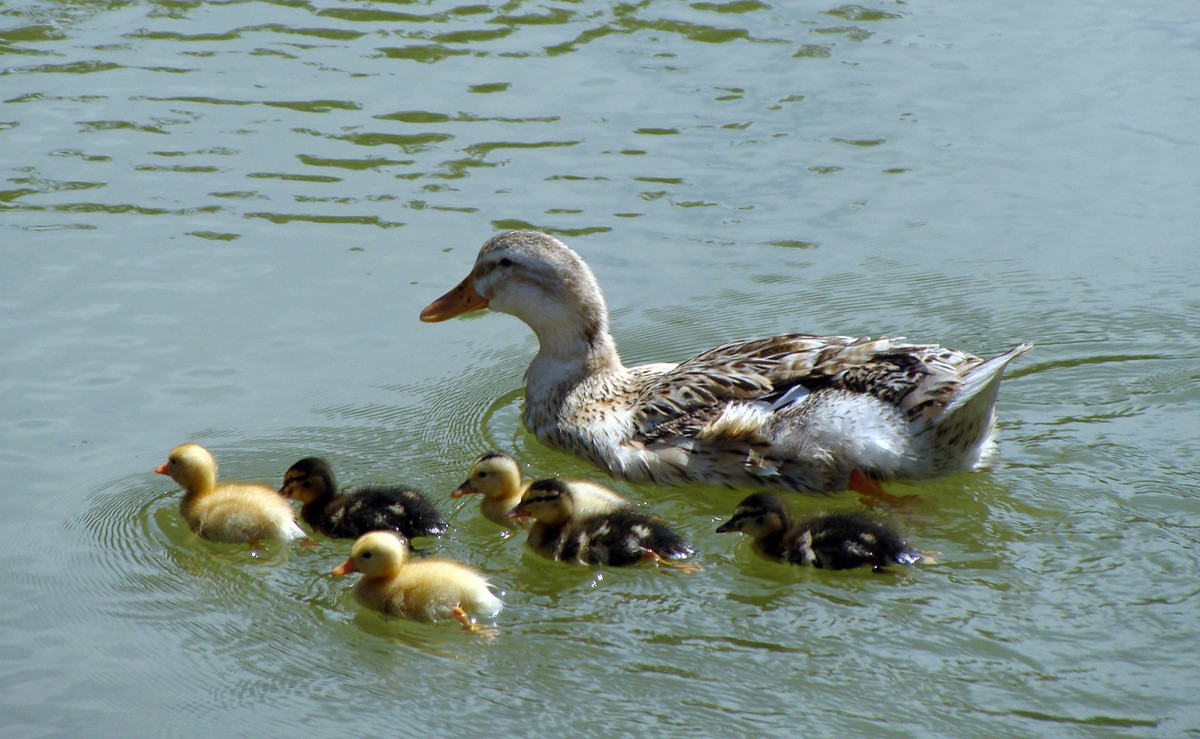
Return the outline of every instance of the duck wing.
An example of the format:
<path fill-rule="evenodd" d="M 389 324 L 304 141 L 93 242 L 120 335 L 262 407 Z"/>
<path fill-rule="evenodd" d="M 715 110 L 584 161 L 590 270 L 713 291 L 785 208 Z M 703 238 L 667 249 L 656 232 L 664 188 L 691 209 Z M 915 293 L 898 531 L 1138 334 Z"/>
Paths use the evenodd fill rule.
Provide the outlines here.
<path fill-rule="evenodd" d="M 654 377 L 643 386 L 634 404 L 634 424 L 641 437 L 652 440 L 681 435 L 696 435 L 732 401 L 759 401 L 763 412 L 781 411 L 815 391 L 837 389 L 870 395 L 895 406 L 912 419 L 922 418 L 930 423 L 993 383 L 1006 363 L 1029 349 L 1024 344 L 988 362 L 972 354 L 939 346 L 906 343 L 902 338 L 867 338 L 790 334 L 773 337 L 728 343 L 702 353 Z"/>

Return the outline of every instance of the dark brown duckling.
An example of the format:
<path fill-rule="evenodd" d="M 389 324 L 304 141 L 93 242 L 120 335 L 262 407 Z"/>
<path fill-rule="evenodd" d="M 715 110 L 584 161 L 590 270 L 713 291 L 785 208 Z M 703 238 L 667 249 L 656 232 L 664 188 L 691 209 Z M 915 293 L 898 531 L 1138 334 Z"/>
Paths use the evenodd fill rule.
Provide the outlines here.
<path fill-rule="evenodd" d="M 447 530 L 448 523 L 432 504 L 417 491 L 398 485 L 368 485 L 337 496 L 337 486 L 331 469 L 325 461 L 316 457 L 308 457 L 296 462 L 285 474 L 280 494 L 302 502 L 301 517 L 315 530 L 334 538 L 357 538 L 371 531 L 388 530 L 397 532 L 406 539 L 422 536 L 439 536 Z"/>
<path fill-rule="evenodd" d="M 633 565 L 648 559 L 675 566 L 689 572 L 699 571 L 698 566 L 679 563 L 694 555 L 694 548 L 660 518 L 630 507 L 620 506 L 605 510 L 587 504 L 594 496 L 589 490 L 580 491 L 585 505 L 579 505 L 578 494 L 572 489 L 576 483 L 550 478 L 533 482 L 525 492 L 521 502 L 506 515 L 511 518 L 533 517 L 534 522 L 529 531 L 527 543 L 530 549 L 552 560 L 586 564 L 621 566 Z"/>
<path fill-rule="evenodd" d="M 929 556 L 908 546 L 897 531 L 870 514 L 859 512 L 820 514 L 794 519 L 780 500 L 767 492 L 747 496 L 737 507 L 729 521 L 717 528 L 716 532 L 741 532 L 753 538 L 755 550 L 766 557 L 780 562 L 831 569 L 849 569 L 869 566 L 877 572 L 890 565 L 911 565 L 932 560 Z"/>

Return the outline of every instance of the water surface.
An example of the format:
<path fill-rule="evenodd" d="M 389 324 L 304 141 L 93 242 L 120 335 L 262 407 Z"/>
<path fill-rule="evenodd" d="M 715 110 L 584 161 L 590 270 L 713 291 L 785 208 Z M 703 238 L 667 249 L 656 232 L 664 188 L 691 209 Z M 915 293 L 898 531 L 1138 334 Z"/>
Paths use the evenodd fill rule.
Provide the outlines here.
<path fill-rule="evenodd" d="M 1198 482 L 1198 151 L 1195 121 L 1200 15 L 1186 3 L 815 3 L 63 2 L 29 1 L 0 6 L 0 472 L 0 551 L 6 607 L 0 617 L 0 712 L 10 736 L 259 734 L 273 732 L 436 734 L 648 731 L 662 735 L 1173 736 L 1196 732 Z M 449 494 L 481 451 L 514 451 L 536 473 L 602 478 L 584 462 L 543 447 L 520 427 L 521 375 L 536 346 L 525 326 L 499 314 L 421 325 L 418 310 L 464 276 L 480 243 L 501 228 L 548 229 L 581 251 L 604 286 L 625 361 L 676 360 L 729 339 L 790 331 L 907 337 L 991 355 L 1028 340 L 1037 348 L 1012 368 L 1000 393 L 1001 461 L 993 471 L 892 488 L 921 501 L 898 517 L 912 543 L 943 554 L 907 579 L 791 569 L 757 560 L 746 541 L 712 533 L 742 493 L 707 487 L 613 486 L 676 522 L 699 548 L 703 574 L 577 569 L 538 560 Z M 406 481 L 438 500 L 456 526 L 438 548 L 485 571 L 506 593 L 494 643 L 464 637 L 454 626 L 385 622 L 358 610 L 328 570 L 345 558 L 348 542 L 250 550 L 198 541 L 178 517 L 178 490 L 151 470 L 185 439 L 212 447 L 226 475 L 274 482 L 300 456 L 326 455 L 346 483 Z M 847 495 L 791 501 L 800 510 L 856 508 Z"/>

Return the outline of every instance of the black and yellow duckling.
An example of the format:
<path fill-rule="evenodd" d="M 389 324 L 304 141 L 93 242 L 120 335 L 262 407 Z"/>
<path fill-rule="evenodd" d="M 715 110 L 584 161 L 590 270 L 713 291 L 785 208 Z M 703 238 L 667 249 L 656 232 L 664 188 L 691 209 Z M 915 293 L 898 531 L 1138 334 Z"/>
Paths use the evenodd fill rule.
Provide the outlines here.
<path fill-rule="evenodd" d="M 308 457 L 296 462 L 285 474 L 280 494 L 302 502 L 301 517 L 315 530 L 334 538 L 357 538 L 371 531 L 388 530 L 397 532 L 406 539 L 422 536 L 441 536 L 449 525 L 433 504 L 417 491 L 398 485 L 369 485 L 338 495 L 334 476 L 328 464 L 320 458 Z"/>
<path fill-rule="evenodd" d="M 676 567 L 688 573 L 701 571 L 698 566 L 680 562 L 694 556 L 694 548 L 660 518 L 627 506 L 617 506 L 603 511 L 589 504 L 580 509 L 572 482 L 551 478 L 536 481 L 529 485 L 520 503 L 506 515 L 510 518 L 532 517 L 534 521 L 528 532 L 527 546 L 535 552 L 552 560 L 576 563 L 621 566 L 633 565 L 648 559 Z M 586 491 L 583 496 L 584 501 L 595 500 Z"/>
<path fill-rule="evenodd" d="M 737 506 L 731 519 L 716 529 L 717 533 L 740 532 L 752 537 L 754 549 L 765 557 L 785 563 L 832 569 L 849 569 L 869 566 L 878 573 L 891 564 L 909 565 L 933 561 L 931 557 L 908 546 L 897 531 L 869 514 L 861 512 L 820 514 L 794 519 L 780 500 L 769 493 L 757 493 L 747 497 Z"/>

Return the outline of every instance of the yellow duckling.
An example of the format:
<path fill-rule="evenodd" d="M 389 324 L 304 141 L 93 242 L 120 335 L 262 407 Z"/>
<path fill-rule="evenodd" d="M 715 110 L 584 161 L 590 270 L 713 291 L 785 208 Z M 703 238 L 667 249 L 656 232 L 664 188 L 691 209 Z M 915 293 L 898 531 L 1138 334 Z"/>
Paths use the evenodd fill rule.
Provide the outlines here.
<path fill-rule="evenodd" d="M 700 571 L 698 566 L 679 562 L 694 556 L 694 549 L 661 518 L 630 507 L 601 511 L 578 508 L 578 484 L 551 478 L 536 481 L 530 485 L 521 502 L 507 514 L 513 518 L 532 517 L 534 521 L 527 538 L 527 546 L 539 554 L 552 560 L 586 564 L 626 566 L 649 560 L 678 567 L 689 574 Z"/>
<path fill-rule="evenodd" d="M 181 513 L 191 530 L 205 539 L 222 542 L 255 542 L 263 538 L 287 540 L 306 537 L 304 531 L 297 525 L 292 507 L 277 491 L 264 485 L 249 483 L 217 483 L 217 464 L 211 452 L 197 444 L 182 444 L 171 451 L 167 462 L 154 470 L 158 473 L 169 476 L 185 490 L 180 505 Z"/>
<path fill-rule="evenodd" d="M 510 518 L 505 515 L 520 503 L 531 482 L 523 480 L 518 461 L 510 455 L 497 452 L 492 452 L 482 456 L 471 466 L 466 480 L 450 494 L 456 499 L 468 494 L 482 494 L 480 509 L 485 518 L 506 527 L 516 525 L 526 529 L 532 522 L 529 518 Z M 613 491 L 601 486 L 575 480 L 572 484 L 577 510 L 600 512 L 632 507 L 631 503 Z"/>
<path fill-rule="evenodd" d="M 356 540 L 346 561 L 331 571 L 335 577 L 357 572 L 364 576 L 353 586 L 353 596 L 363 606 L 387 615 L 431 622 L 453 616 L 468 631 L 480 631 L 471 613 L 494 617 L 502 608 L 502 602 L 490 589 L 490 584 L 479 572 L 457 562 L 438 558 L 407 561 L 407 548 L 403 540 L 392 531 L 369 532 Z"/>

